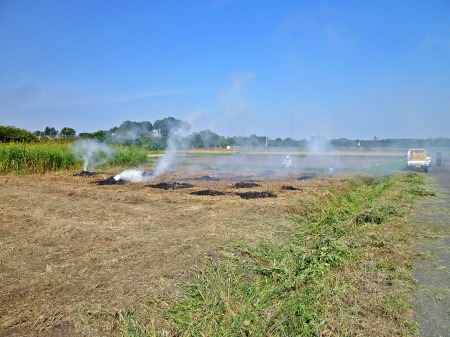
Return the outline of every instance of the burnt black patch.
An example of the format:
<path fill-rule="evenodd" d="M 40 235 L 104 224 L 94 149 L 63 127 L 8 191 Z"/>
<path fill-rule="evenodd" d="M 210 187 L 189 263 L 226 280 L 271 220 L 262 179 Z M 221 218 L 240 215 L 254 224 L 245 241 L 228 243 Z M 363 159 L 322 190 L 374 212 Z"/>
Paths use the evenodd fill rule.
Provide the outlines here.
<path fill-rule="evenodd" d="M 95 172 L 87 171 L 84 170 L 79 173 L 73 175 L 73 176 L 88 177 L 93 177 L 98 175 L 102 173 L 98 172 Z"/>
<path fill-rule="evenodd" d="M 308 180 L 316 178 L 318 176 L 315 174 L 308 174 L 304 175 L 298 178 L 298 180 Z"/>
<path fill-rule="evenodd" d="M 152 170 L 150 171 L 144 171 L 142 174 L 142 176 L 147 177 L 149 177 L 153 175 L 154 173 L 154 171 Z"/>
<path fill-rule="evenodd" d="M 170 189 L 177 190 L 175 189 L 190 188 L 194 186 L 194 185 L 187 183 L 180 183 L 176 182 L 172 183 L 161 182 L 157 184 L 147 185 L 152 188 L 157 188 L 166 190 Z"/>
<path fill-rule="evenodd" d="M 118 179 L 120 180 L 113 179 L 115 178 L 112 176 L 102 180 L 98 181 L 97 184 L 98 185 L 119 185 L 124 184 L 127 182 L 123 180 Z"/>
<path fill-rule="evenodd" d="M 202 181 L 218 181 L 221 179 L 217 178 L 216 178 L 206 175 L 201 177 L 195 179 L 195 180 Z"/>
<path fill-rule="evenodd" d="M 171 189 L 173 188 L 173 184 L 170 184 L 165 182 L 161 182 L 157 184 L 155 184 L 147 185 L 152 188 L 157 188 L 166 190 Z"/>
<path fill-rule="evenodd" d="M 220 191 L 213 190 L 207 189 L 209 190 L 204 190 L 192 192 L 190 194 L 194 195 L 198 195 L 211 196 L 225 195 L 225 193 Z"/>
<path fill-rule="evenodd" d="M 177 189 L 190 188 L 194 187 L 194 185 L 187 183 L 181 183 L 175 182 L 172 184 L 173 188 L 173 189 Z"/>
<path fill-rule="evenodd" d="M 276 195 L 270 192 L 246 192 L 244 193 L 237 193 L 241 198 L 246 199 L 265 198 L 273 198 L 277 197 Z"/>
<path fill-rule="evenodd" d="M 297 188 L 293 186 L 287 185 L 283 185 L 282 188 L 282 190 L 290 190 L 295 191 L 293 190 L 298 190 L 302 191 L 302 189 Z"/>
<path fill-rule="evenodd" d="M 256 183 L 250 182 L 240 182 L 233 185 L 236 188 L 247 188 L 260 187 L 260 185 Z"/>

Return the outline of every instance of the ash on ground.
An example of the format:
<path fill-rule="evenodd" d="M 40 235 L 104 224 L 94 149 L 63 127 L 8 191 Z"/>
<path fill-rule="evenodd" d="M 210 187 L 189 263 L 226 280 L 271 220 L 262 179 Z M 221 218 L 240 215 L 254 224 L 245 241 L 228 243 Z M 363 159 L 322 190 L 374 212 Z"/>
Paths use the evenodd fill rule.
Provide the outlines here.
<path fill-rule="evenodd" d="M 246 192 L 244 193 L 237 193 L 241 198 L 246 199 L 265 198 L 273 198 L 277 197 L 276 195 L 270 192 Z"/>
<path fill-rule="evenodd" d="M 283 185 L 282 188 L 282 190 L 290 190 L 295 191 L 293 190 L 298 190 L 302 191 L 302 189 L 294 187 L 294 186 L 287 185 Z"/>
<path fill-rule="evenodd" d="M 298 178 L 298 180 L 308 180 L 313 179 L 317 177 L 317 174 L 306 174 Z"/>
<path fill-rule="evenodd" d="M 235 183 L 233 186 L 236 188 L 245 188 L 260 187 L 260 185 L 256 183 L 250 182 L 238 182 L 240 183 Z"/>
<path fill-rule="evenodd" d="M 96 176 L 102 173 L 98 172 L 95 172 L 83 170 L 79 173 L 72 175 L 74 176 L 87 177 L 91 177 Z"/>
<path fill-rule="evenodd" d="M 175 190 L 178 189 L 189 188 L 194 187 L 194 185 L 187 183 L 180 183 L 176 182 L 172 183 L 161 182 L 161 183 L 149 185 L 148 186 L 152 188 L 157 188 L 166 190 L 171 189 Z"/>
<path fill-rule="evenodd" d="M 122 180 L 116 180 L 113 175 L 110 177 L 103 180 L 98 181 L 97 184 L 98 185 L 121 185 L 126 183 L 126 181 Z"/>
<path fill-rule="evenodd" d="M 189 194 L 196 195 L 203 195 L 212 196 L 225 195 L 225 193 L 220 191 L 213 190 L 207 189 L 209 190 L 204 190 L 193 192 L 192 192 Z"/>

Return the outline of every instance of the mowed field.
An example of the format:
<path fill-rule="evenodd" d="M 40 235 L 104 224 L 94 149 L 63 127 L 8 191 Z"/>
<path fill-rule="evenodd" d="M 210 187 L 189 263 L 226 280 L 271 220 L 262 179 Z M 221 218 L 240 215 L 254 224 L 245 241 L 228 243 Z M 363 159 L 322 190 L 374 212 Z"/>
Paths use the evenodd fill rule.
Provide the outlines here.
<path fill-rule="evenodd" d="M 109 169 L 91 177 L 75 176 L 76 172 L 67 171 L 40 175 L 5 175 L 0 177 L 0 336 L 71 336 L 82 334 L 80 328 L 101 321 L 106 325 L 114 323 L 119 315 L 128 309 L 155 305 L 162 306 L 173 301 L 180 295 L 183 286 L 189 283 L 192 271 L 202 265 L 205 258 L 213 256 L 232 242 L 244 242 L 251 245 L 267 240 L 282 242 L 288 235 L 291 226 L 290 213 L 298 201 L 312 194 L 319 194 L 329 186 L 349 175 L 364 173 L 392 173 L 399 164 L 398 157 L 365 155 L 353 156 L 326 155 L 311 157 L 291 155 L 293 164 L 290 170 L 282 169 L 284 154 L 225 155 L 195 154 L 177 157 L 180 165 L 151 181 L 100 186 L 98 182 L 120 172 L 120 169 Z M 166 190 L 149 186 L 161 183 L 189 183 L 191 187 Z M 248 199 L 241 198 L 239 192 L 268 192 L 275 197 Z M 206 190 L 223 192 L 223 195 L 196 195 L 191 193 Z M 235 183 L 248 182 L 257 184 L 250 188 L 237 188 Z M 336 169 L 328 173 L 330 167 Z"/>

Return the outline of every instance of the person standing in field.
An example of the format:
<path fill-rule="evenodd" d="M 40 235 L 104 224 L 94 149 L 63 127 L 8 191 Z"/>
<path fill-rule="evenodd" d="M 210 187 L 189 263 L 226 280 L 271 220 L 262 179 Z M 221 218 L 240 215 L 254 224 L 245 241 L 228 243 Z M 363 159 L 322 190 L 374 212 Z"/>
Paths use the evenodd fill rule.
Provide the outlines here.
<path fill-rule="evenodd" d="M 292 162 L 289 156 L 287 156 L 284 162 L 284 168 L 289 169 L 292 164 Z"/>
<path fill-rule="evenodd" d="M 437 151 L 436 154 L 436 164 L 437 166 L 441 166 L 441 151 Z"/>

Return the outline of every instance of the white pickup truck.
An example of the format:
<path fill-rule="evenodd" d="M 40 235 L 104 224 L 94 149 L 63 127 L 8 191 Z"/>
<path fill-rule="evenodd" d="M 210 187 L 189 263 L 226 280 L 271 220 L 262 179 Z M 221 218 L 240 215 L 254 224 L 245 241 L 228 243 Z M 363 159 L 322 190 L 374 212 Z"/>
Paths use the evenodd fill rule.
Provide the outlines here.
<path fill-rule="evenodd" d="M 409 149 L 407 155 L 407 164 L 408 168 L 418 169 L 422 169 L 423 171 L 428 172 L 428 169 L 431 165 L 431 157 L 427 155 L 427 153 L 425 149 Z"/>

